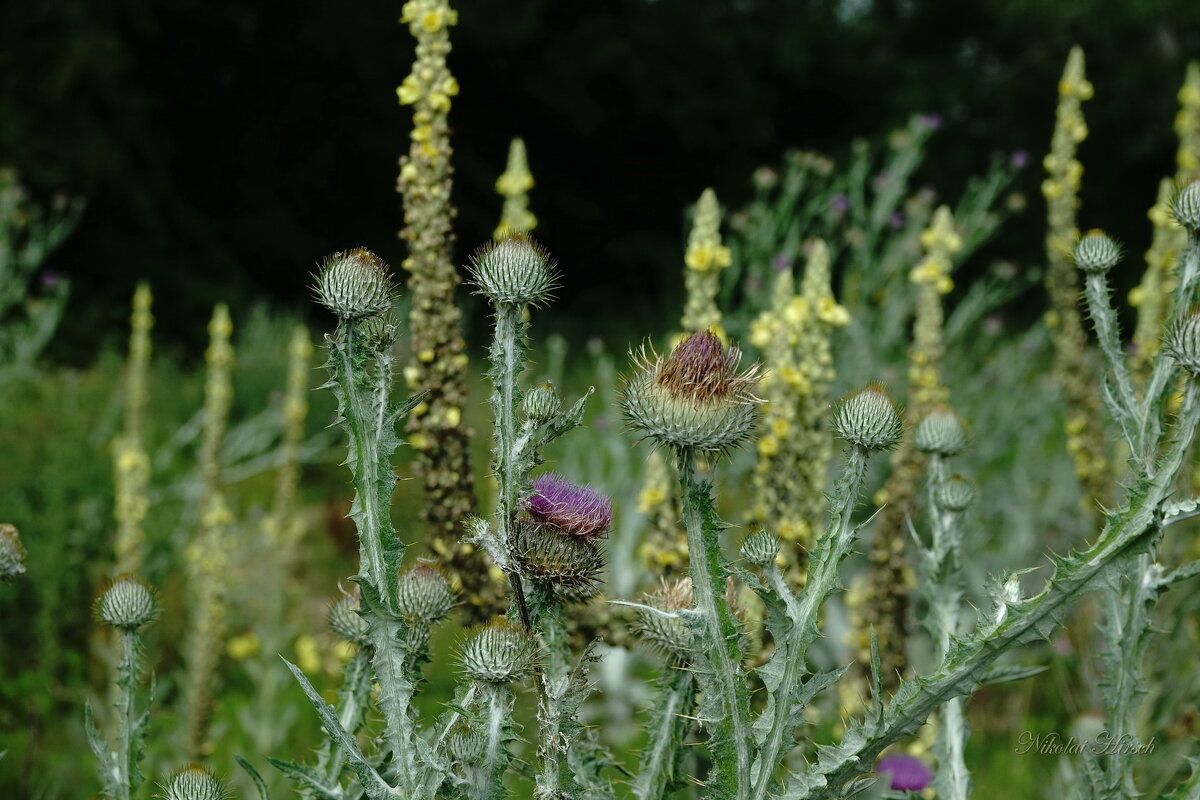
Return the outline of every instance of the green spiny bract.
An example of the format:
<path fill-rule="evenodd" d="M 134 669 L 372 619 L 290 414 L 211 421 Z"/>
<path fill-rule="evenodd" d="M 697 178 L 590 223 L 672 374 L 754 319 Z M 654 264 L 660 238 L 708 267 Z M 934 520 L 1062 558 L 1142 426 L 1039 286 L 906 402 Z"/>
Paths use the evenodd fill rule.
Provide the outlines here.
<path fill-rule="evenodd" d="M 352 250 L 336 253 L 326 258 L 316 276 L 316 292 L 319 302 L 343 320 L 356 321 L 385 314 L 392 308 L 396 292 L 393 278 L 387 264 L 372 252 L 364 248 L 357 248 Z"/>
<path fill-rule="evenodd" d="M 470 679 L 486 683 L 507 683 L 520 680 L 531 674 L 536 664 L 537 656 L 537 644 L 528 632 L 506 618 L 500 618 L 473 631 L 462 645 L 459 659 L 463 670 Z"/>
<path fill-rule="evenodd" d="M 958 512 L 966 510 L 974 499 L 975 490 L 971 483 L 956 474 L 945 481 L 935 488 L 934 494 L 935 500 L 939 506 L 949 511 Z"/>
<path fill-rule="evenodd" d="M 686 338 L 665 357 L 643 352 L 637 356 L 635 371 L 623 387 L 623 409 L 631 429 L 663 446 L 700 452 L 722 453 L 737 448 L 751 436 L 758 417 L 759 400 L 754 394 L 759 372 L 757 365 L 740 371 L 741 352 L 735 345 L 726 349 L 712 331 L 701 331 Z"/>
<path fill-rule="evenodd" d="M 1164 344 L 1165 352 L 1193 376 L 1200 376 L 1200 311 L 1192 311 L 1172 325 L 1167 334 Z"/>
<path fill-rule="evenodd" d="M 772 532 L 762 530 L 751 534 L 745 538 L 740 549 L 741 556 L 753 565 L 764 567 L 774 564 L 779 553 L 780 545 L 779 538 Z"/>
<path fill-rule="evenodd" d="M 0 581 L 11 581 L 25 572 L 24 560 L 26 554 L 15 526 L 8 524 L 0 524 Z"/>
<path fill-rule="evenodd" d="M 600 543 L 594 539 L 565 532 L 552 525 L 542 524 L 527 520 L 519 520 L 510 533 L 509 554 L 523 574 L 536 580 L 547 581 L 569 589 L 589 589 L 594 586 L 605 563 L 604 551 Z"/>
<path fill-rule="evenodd" d="M 180 769 L 173 773 L 166 783 L 162 785 L 161 800 L 228 800 L 232 796 L 227 786 L 208 769 L 195 765 L 191 765 Z"/>
<path fill-rule="evenodd" d="M 638 609 L 634 629 L 640 643 L 648 649 L 658 653 L 673 661 L 686 662 L 694 658 L 695 642 L 692 631 L 679 613 L 691 608 L 694 603 L 690 578 L 682 578 L 668 582 L 664 580 L 657 589 L 644 597 L 645 608 Z"/>
<path fill-rule="evenodd" d="M 513 234 L 500 241 L 486 244 L 476 252 L 472 259 L 470 274 L 480 293 L 488 297 L 494 303 L 520 306 L 545 304 L 555 286 L 554 265 L 547 251 L 527 236 Z"/>
<path fill-rule="evenodd" d="M 918 450 L 925 453 L 934 453 L 944 456 L 952 456 L 961 453 L 967 444 L 967 433 L 962 422 L 950 407 L 940 407 L 931 412 L 919 421 L 914 432 L 913 443 Z"/>
<path fill-rule="evenodd" d="M 1121 261 L 1123 253 L 1120 244 L 1100 231 L 1092 231 L 1082 237 L 1075 247 L 1074 252 L 1074 257 L 1076 265 L 1085 272 L 1106 272 L 1114 267 Z"/>
<path fill-rule="evenodd" d="M 902 417 L 895 403 L 881 384 L 874 383 L 845 397 L 835 407 L 833 415 L 833 427 L 838 436 L 868 451 L 891 449 L 899 443 L 903 432 Z"/>
<path fill-rule="evenodd" d="M 411 625 L 431 625 L 447 617 L 454 604 L 454 594 L 446 577 L 435 565 L 428 563 L 419 563 L 399 576 L 397 595 L 399 612 Z"/>
<path fill-rule="evenodd" d="M 354 595 L 347 595 L 339 598 L 331 604 L 328 610 L 328 623 L 330 627 L 339 637 L 348 642 L 358 645 L 368 644 L 368 622 L 359 614 L 359 600 L 356 592 Z"/>
<path fill-rule="evenodd" d="M 1172 202 L 1172 213 L 1178 223 L 1190 232 L 1195 233 L 1200 232 L 1200 179 L 1189 184 L 1179 191 Z"/>
<path fill-rule="evenodd" d="M 121 630 L 136 630 L 153 619 L 157 610 L 157 605 L 151 590 L 139 581 L 129 576 L 122 576 L 115 580 L 98 598 L 95 611 L 98 617 L 106 623 Z"/>
<path fill-rule="evenodd" d="M 543 382 L 528 392 L 522 403 L 522 409 L 528 419 L 538 422 L 550 421 L 562 411 L 562 403 L 552 383 L 548 382 Z"/>

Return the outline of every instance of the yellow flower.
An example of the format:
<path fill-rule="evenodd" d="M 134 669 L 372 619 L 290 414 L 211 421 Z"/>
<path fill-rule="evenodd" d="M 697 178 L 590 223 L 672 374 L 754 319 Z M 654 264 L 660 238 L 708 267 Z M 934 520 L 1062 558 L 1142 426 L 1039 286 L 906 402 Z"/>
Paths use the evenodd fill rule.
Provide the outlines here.
<path fill-rule="evenodd" d="M 236 661 L 246 660 L 258 654 L 260 647 L 260 643 L 258 637 L 252 632 L 232 637 L 227 644 L 227 652 L 230 658 Z"/>
<path fill-rule="evenodd" d="M 397 88 L 397 93 L 399 101 L 402 105 L 408 105 L 417 102 L 423 93 L 421 87 L 414 74 L 409 74 Z"/>
<path fill-rule="evenodd" d="M 295 639 L 294 646 L 297 666 L 306 673 L 311 674 L 315 673 L 322 667 L 316 640 L 311 635 L 303 634 Z"/>

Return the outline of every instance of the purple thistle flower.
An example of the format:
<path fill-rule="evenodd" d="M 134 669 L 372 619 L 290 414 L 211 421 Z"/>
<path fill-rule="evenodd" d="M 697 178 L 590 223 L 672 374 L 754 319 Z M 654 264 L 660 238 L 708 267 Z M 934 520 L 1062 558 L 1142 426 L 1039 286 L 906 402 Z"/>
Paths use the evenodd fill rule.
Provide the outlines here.
<path fill-rule="evenodd" d="M 891 775 L 890 789 L 897 790 L 919 791 L 929 786 L 932 780 L 932 772 L 926 764 L 915 757 L 904 754 L 892 754 L 880 760 L 876 768 L 876 773 L 887 773 Z"/>
<path fill-rule="evenodd" d="M 792 260 L 786 253 L 778 253 L 773 258 L 771 264 L 775 272 L 782 272 L 792 268 Z"/>
<path fill-rule="evenodd" d="M 846 194 L 838 194 L 834 195 L 831 201 L 831 206 L 834 211 L 838 213 L 845 213 L 849 209 L 851 204 L 850 199 Z"/>
<path fill-rule="evenodd" d="M 586 538 L 597 538 L 605 534 L 612 522 L 612 510 L 610 498 L 588 487 L 576 486 L 557 474 L 549 473 L 537 478 L 534 483 L 534 494 L 529 498 L 528 513 L 537 522 L 553 526 L 567 533 Z"/>
<path fill-rule="evenodd" d="M 1021 169 L 1027 166 L 1030 161 L 1030 155 L 1026 150 L 1018 149 L 1011 154 L 1010 161 L 1013 167 Z"/>

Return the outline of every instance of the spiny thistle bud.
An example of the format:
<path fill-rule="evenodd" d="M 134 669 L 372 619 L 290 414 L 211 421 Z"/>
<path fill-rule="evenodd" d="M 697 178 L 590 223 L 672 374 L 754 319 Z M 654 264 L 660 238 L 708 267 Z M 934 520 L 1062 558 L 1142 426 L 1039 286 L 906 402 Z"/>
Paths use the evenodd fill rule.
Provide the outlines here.
<path fill-rule="evenodd" d="M 526 395 L 523 401 L 522 408 L 527 418 L 537 422 L 551 421 L 561 410 L 562 404 L 553 384 L 549 382 L 544 382 L 533 389 Z"/>
<path fill-rule="evenodd" d="M 534 482 L 534 492 L 528 502 L 528 513 L 537 522 L 553 526 L 566 533 L 587 538 L 596 538 L 604 536 L 612 522 L 612 507 L 610 498 L 586 486 L 576 486 L 555 473 L 540 475 Z"/>
<path fill-rule="evenodd" d="M 515 305 L 539 305 L 548 300 L 555 285 L 554 265 L 548 253 L 532 239 L 520 234 L 513 234 L 502 240 L 485 245 L 476 252 L 468 269 L 480 292 L 496 304 Z"/>
<path fill-rule="evenodd" d="M 191 765 L 174 772 L 162 787 L 161 800 L 229 800 L 232 796 L 226 785 L 209 770 L 198 765 Z"/>
<path fill-rule="evenodd" d="M 98 617 L 106 623 L 121 630 L 133 631 L 152 620 L 157 612 L 156 602 L 151 590 L 139 581 L 129 576 L 120 576 L 101 595 L 97 601 L 95 610 Z"/>
<path fill-rule="evenodd" d="M 1081 238 L 1074 250 L 1074 257 L 1076 264 L 1081 270 L 1091 273 L 1104 273 L 1116 266 L 1122 259 L 1122 248 L 1117 242 L 1100 231 L 1092 231 Z"/>
<path fill-rule="evenodd" d="M 400 575 L 398 585 L 398 602 L 401 615 L 410 623 L 434 624 L 449 615 L 454 602 L 454 595 L 446 576 L 430 562 L 418 564 L 406 572 Z"/>
<path fill-rule="evenodd" d="M 595 584 L 604 565 L 604 553 L 598 542 L 591 538 L 569 534 L 551 525 L 543 525 L 520 519 L 512 531 L 509 547 L 510 554 L 523 575 L 534 579 L 553 582 L 570 588 L 590 588 Z"/>
<path fill-rule="evenodd" d="M 0 524 L 0 581 L 10 581 L 25 572 L 24 560 L 26 553 L 15 526 L 8 524 Z"/>
<path fill-rule="evenodd" d="M 692 334 L 677 345 L 667 357 L 648 357 L 644 350 L 636 359 L 637 370 L 624 384 L 622 406 L 631 427 L 660 444 L 676 448 L 720 453 L 737 447 L 751 435 L 761 401 L 754 393 L 759 378 L 757 365 L 739 372 L 741 353 L 735 345 L 726 350 L 714 332 L 705 330 Z"/>
<path fill-rule="evenodd" d="M 944 456 L 952 456 L 961 453 L 967 445 L 967 433 L 961 421 L 952 409 L 943 406 L 935 409 L 927 415 L 918 423 L 914 432 L 914 444 L 919 451 Z"/>
<path fill-rule="evenodd" d="M 397 327 L 395 322 L 387 317 L 381 315 L 366 319 L 361 325 L 359 330 L 367 347 L 377 351 L 386 351 L 391 349 L 396 342 L 397 334 Z"/>
<path fill-rule="evenodd" d="M 325 258 L 316 277 L 317 300 L 343 320 L 354 321 L 384 314 L 392 308 L 395 294 L 395 288 L 390 270 L 383 260 L 364 247 L 337 253 Z"/>
<path fill-rule="evenodd" d="M 840 437 L 866 450 L 886 450 L 895 447 L 902 436 L 903 426 L 901 415 L 895 403 L 881 384 L 871 383 L 861 390 L 848 395 L 837 404 L 833 414 L 833 427 Z"/>
<path fill-rule="evenodd" d="M 1172 204 L 1172 213 L 1175 218 L 1184 228 L 1193 233 L 1200 233 L 1200 179 L 1191 183 L 1178 192 Z"/>
<path fill-rule="evenodd" d="M 474 680 L 493 683 L 506 683 L 522 679 L 532 672 L 537 654 L 536 643 L 523 628 L 506 618 L 499 618 L 471 633 L 463 645 L 460 657 L 460 663 L 465 673 Z"/>
<path fill-rule="evenodd" d="M 449 750 L 454 759 L 460 763 L 469 764 L 476 763 L 483 757 L 487 743 L 486 737 L 481 734 L 468 730 L 454 732 L 449 739 Z"/>
<path fill-rule="evenodd" d="M 1185 315 L 1171 327 L 1167 334 L 1164 344 L 1165 351 L 1193 376 L 1200 376 L 1200 310 L 1193 310 Z"/>
<path fill-rule="evenodd" d="M 966 510 L 974 499 L 975 489 L 971 484 L 960 476 L 955 475 L 939 485 L 935 492 L 935 499 L 938 505 L 947 510 L 955 512 L 960 512 Z"/>
<path fill-rule="evenodd" d="M 740 550 L 742 557 L 756 566 L 767 567 L 774 563 L 778 555 L 780 544 L 779 539 L 773 532 L 761 530 L 746 537 L 741 546 Z"/>
<path fill-rule="evenodd" d="M 681 618 L 639 609 L 634 626 L 639 639 L 644 646 L 674 660 L 685 661 L 692 657 L 694 649 L 694 639 L 688 626 Z M 673 615 L 693 606 L 691 578 L 682 578 L 670 582 L 663 580 L 658 588 L 644 597 L 645 605 Z"/>
<path fill-rule="evenodd" d="M 362 645 L 367 643 L 368 625 L 367 621 L 358 613 L 359 603 L 357 592 L 353 594 L 347 594 L 340 598 L 330 605 L 328 612 L 328 623 L 331 629 L 341 638 L 353 644 Z"/>

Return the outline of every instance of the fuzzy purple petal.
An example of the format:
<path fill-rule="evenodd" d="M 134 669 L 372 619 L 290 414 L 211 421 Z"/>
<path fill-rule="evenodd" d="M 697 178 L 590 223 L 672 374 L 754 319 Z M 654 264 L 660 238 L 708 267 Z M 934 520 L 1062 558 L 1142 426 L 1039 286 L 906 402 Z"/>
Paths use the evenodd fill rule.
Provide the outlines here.
<path fill-rule="evenodd" d="M 922 790 L 930 785 L 932 778 L 932 772 L 926 764 L 917 758 L 903 754 L 894 754 L 881 759 L 876 768 L 876 773 L 887 773 L 891 775 L 890 789 L 915 791 Z"/>
<path fill-rule="evenodd" d="M 612 521 L 612 511 L 610 498 L 588 487 L 575 486 L 558 475 L 550 473 L 538 477 L 534 483 L 534 494 L 529 498 L 528 510 L 531 517 L 537 522 L 554 526 L 567 533 L 585 537 L 599 537 L 607 531 Z"/>

